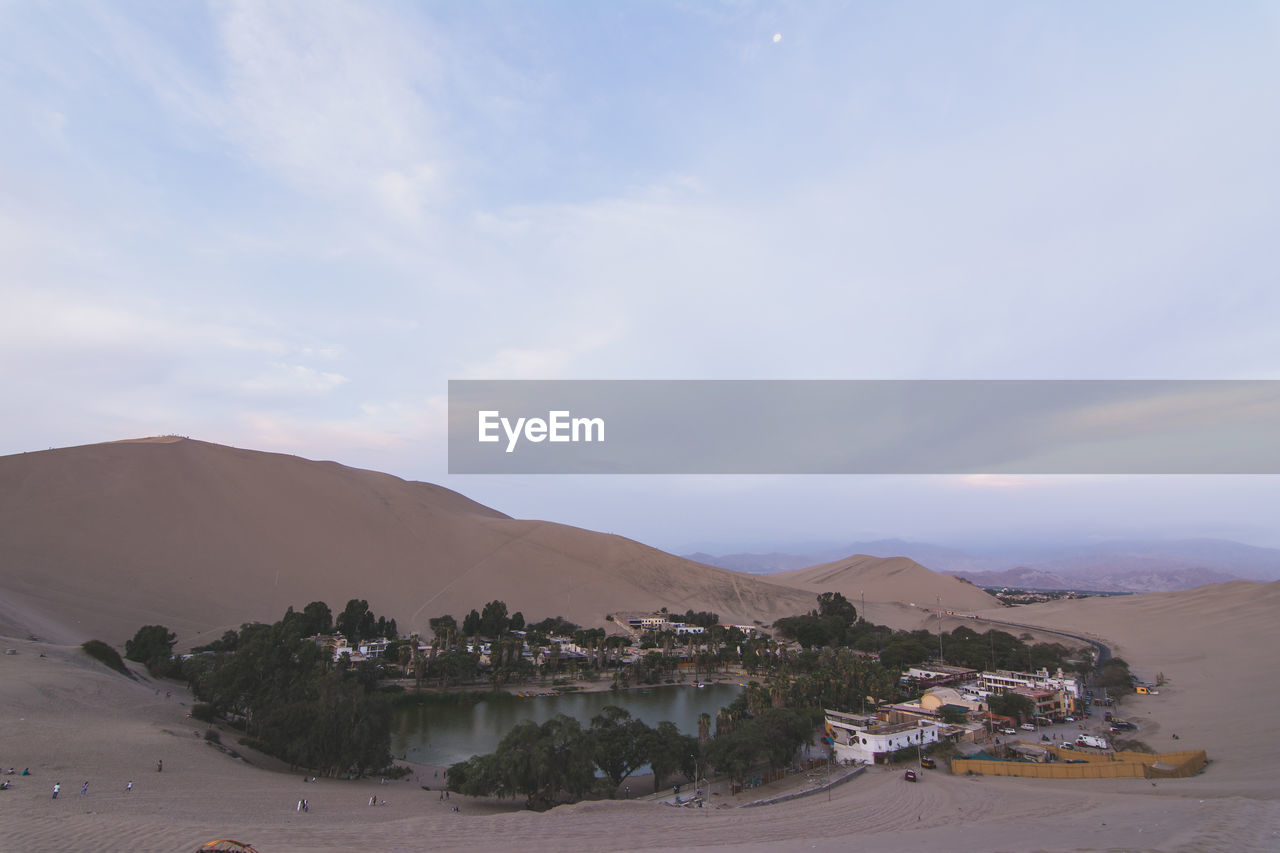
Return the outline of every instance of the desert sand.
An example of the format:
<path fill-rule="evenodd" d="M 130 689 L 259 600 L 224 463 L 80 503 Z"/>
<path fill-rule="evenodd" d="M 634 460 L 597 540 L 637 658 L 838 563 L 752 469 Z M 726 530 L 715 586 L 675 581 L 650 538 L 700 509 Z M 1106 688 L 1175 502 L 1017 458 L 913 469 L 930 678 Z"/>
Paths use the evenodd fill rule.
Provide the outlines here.
<path fill-rule="evenodd" d="M 173 437 L 107 443 L 0 457 L 0 632 L 35 635 L 70 644 L 98 638 L 120 647 L 140 625 L 159 622 L 176 631 L 180 650 L 208 641 L 247 621 L 276 621 L 288 607 L 323 600 L 337 613 L 351 597 L 367 599 L 375 614 L 395 618 L 401 632 L 426 631 L 429 618 L 449 613 L 457 618 L 497 597 L 532 620 L 558 614 L 585 626 L 607 626 L 607 613 L 664 608 L 714 611 L 727 623 L 769 622 L 814 608 L 817 593 L 834 588 L 854 600 L 921 605 L 972 609 L 995 606 L 994 599 L 974 587 L 903 558 L 859 557 L 765 579 L 696 563 L 621 537 L 543 521 L 514 519 L 445 488 L 345 466 Z"/>
<path fill-rule="evenodd" d="M 0 767 L 32 770 L 0 795 L 0 851 L 188 850 L 219 836 L 253 843 L 262 853 L 287 851 L 732 849 L 737 850 L 1270 850 L 1280 848 L 1280 801 L 1274 721 L 1279 692 L 1273 655 L 1280 585 L 1239 582 L 1180 592 L 985 610 L 988 616 L 1098 637 L 1145 677 L 1167 679 L 1158 696 L 1134 697 L 1122 709 L 1154 748 L 1207 749 L 1211 763 L 1203 774 L 1187 780 L 1035 781 L 957 777 L 935 770 L 914 785 L 878 768 L 831 792 L 771 807 L 684 810 L 642 802 L 589 802 L 535 815 L 512 803 L 453 798 L 446 804 L 413 782 L 321 780 L 315 784 L 259 758 L 251 765 L 205 743 L 181 689 L 116 675 L 79 652 L 78 641 L 94 634 L 118 645 L 145 621 L 204 633 L 254 618 L 277 619 L 285 605 L 366 596 L 375 610 L 402 619 L 397 602 L 425 617 L 528 586 L 531 601 L 549 606 L 570 593 L 594 613 L 632 594 L 660 602 L 665 582 L 677 604 L 762 620 L 812 607 L 812 593 L 702 567 L 622 539 L 539 522 L 517 522 L 444 489 L 335 465 L 184 441 L 104 445 L 0 460 L 0 645 L 16 653 L 0 655 Z M 868 615 L 902 627 L 919 626 L 923 615 L 909 603 L 932 598 L 930 574 L 910 571 L 889 579 Z M 548 599 L 536 599 L 537 584 L 555 584 Z M 369 569 L 389 562 L 398 575 Z M 547 612 L 516 602 L 530 615 Z M 295 811 L 304 796 L 312 810 Z"/>
<path fill-rule="evenodd" d="M 322 599 L 337 613 L 351 597 L 366 599 L 376 614 L 395 618 L 402 633 L 426 629 L 428 619 L 448 613 L 457 618 L 497 597 L 532 619 L 561 615 L 583 625 L 606 625 L 605 616 L 613 611 L 673 608 L 715 611 L 726 621 L 770 620 L 812 608 L 813 595 L 764 580 L 692 562 L 624 538 L 542 521 L 515 520 L 442 487 L 328 463 L 180 439 L 118 442 L 0 457 L 0 594 L 12 606 L 0 612 L 0 629 L 23 635 L 28 632 L 69 643 L 96 637 L 119 646 L 142 624 L 161 621 L 179 634 L 180 648 L 203 642 L 247 621 L 276 621 L 287 608 Z"/>
<path fill-rule="evenodd" d="M 1000 606 L 999 601 L 981 589 L 952 576 L 939 574 L 906 557 L 881 558 L 864 555 L 853 555 L 845 559 L 768 576 L 777 583 L 813 590 L 815 594 L 827 591 L 839 592 L 858 606 L 863 597 L 870 602 L 896 602 L 913 603 L 920 607 L 971 612 Z"/>
<path fill-rule="evenodd" d="M 447 805 L 414 782 L 303 782 L 300 774 L 245 763 L 203 743 L 203 727 L 185 717 L 188 698 L 172 687 L 127 679 L 90 660 L 74 647 L 4 639 L 17 654 L 0 656 L 0 765 L 32 768 L 32 777 L 10 776 L 14 789 L 0 793 L 1 851 L 59 851 L 92 849 L 189 850 L 214 837 L 251 841 L 262 852 L 370 850 L 593 850 L 710 848 L 760 850 L 1271 850 L 1280 845 L 1280 787 L 1274 782 L 1277 753 L 1272 730 L 1277 692 L 1270 657 L 1280 585 L 1240 582 L 1179 593 L 1065 602 L 1017 614 L 1026 619 L 1098 634 L 1143 673 L 1161 671 L 1167 680 L 1159 695 L 1128 699 L 1122 712 L 1142 723 L 1140 736 L 1161 749 L 1177 731 L 1181 748 L 1207 748 L 1212 764 L 1197 778 L 1153 784 L 1143 780 L 1049 782 L 953 777 L 939 770 L 913 786 L 894 772 L 876 769 L 831 793 L 764 808 L 683 810 L 642 802 L 590 802 L 534 814 L 505 803 L 452 798 Z M 50 799 L 53 782 L 63 783 L 59 800 Z M 301 797 L 310 801 L 310 813 L 295 811 Z M 370 809 L 370 795 L 389 802 Z"/>

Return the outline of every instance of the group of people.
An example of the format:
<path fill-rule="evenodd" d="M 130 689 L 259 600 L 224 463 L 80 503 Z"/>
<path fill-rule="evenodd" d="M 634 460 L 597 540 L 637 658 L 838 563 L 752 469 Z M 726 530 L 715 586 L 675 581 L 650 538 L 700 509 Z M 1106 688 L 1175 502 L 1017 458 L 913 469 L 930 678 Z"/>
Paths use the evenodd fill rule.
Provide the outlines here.
<path fill-rule="evenodd" d="M 52 799 L 57 799 L 61 789 L 61 783 L 56 781 L 52 788 Z M 80 793 L 81 798 L 87 796 L 90 782 L 87 779 L 83 784 Z M 125 792 L 128 793 L 133 790 L 133 780 L 128 780 L 125 787 Z M 3 786 L 6 790 L 10 785 L 6 781 Z"/>
<path fill-rule="evenodd" d="M 57 799 L 61 791 L 61 783 L 56 781 L 52 788 L 52 799 Z M 83 784 L 80 793 L 81 798 L 87 796 L 90 782 L 87 779 Z M 134 784 L 132 780 L 128 780 L 124 789 L 126 793 L 132 792 Z M 7 790 L 11 788 L 11 783 L 6 780 L 0 784 L 0 790 Z M 163 767 L 163 761 L 157 761 L 157 772 L 161 772 Z M 31 776 L 29 768 L 25 768 L 21 774 L 23 776 Z M 14 768 L 10 768 L 5 775 L 15 775 L 16 772 Z"/>
<path fill-rule="evenodd" d="M 0 781 L 0 790 L 9 790 L 12 786 L 11 782 L 7 780 Z M 16 769 L 12 767 L 3 775 L 7 775 L 11 776 L 16 775 Z M 29 768 L 24 768 L 21 774 L 23 776 L 29 776 L 30 774 Z"/>

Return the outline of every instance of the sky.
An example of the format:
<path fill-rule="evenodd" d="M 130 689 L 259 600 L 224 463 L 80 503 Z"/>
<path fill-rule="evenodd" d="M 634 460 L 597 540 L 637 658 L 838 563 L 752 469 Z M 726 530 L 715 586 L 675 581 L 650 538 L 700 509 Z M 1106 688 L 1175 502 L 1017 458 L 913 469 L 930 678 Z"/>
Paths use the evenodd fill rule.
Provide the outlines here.
<path fill-rule="evenodd" d="M 505 512 L 623 534 L 670 550 L 746 550 L 783 542 L 901 538 L 953 543 L 1003 539 L 1215 536 L 1280 547 L 1277 477 L 449 476 L 445 457 L 448 379 L 1280 379 L 1280 300 L 1274 235 L 1280 228 L 1280 8 L 1271 3 L 647 3 L 0 2 L 0 454 L 166 433 L 326 460 L 443 484 Z"/>

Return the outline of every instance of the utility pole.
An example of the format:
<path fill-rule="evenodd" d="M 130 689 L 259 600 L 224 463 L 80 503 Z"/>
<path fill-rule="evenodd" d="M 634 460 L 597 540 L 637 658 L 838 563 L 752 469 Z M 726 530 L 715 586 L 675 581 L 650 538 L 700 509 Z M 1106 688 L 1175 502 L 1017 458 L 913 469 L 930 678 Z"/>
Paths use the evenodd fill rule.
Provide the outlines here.
<path fill-rule="evenodd" d="M 938 617 L 938 630 L 939 650 L 939 654 L 938 658 L 940 663 L 943 663 L 942 636 L 942 627 L 941 625 L 942 613 L 939 594 L 937 597 Z"/>

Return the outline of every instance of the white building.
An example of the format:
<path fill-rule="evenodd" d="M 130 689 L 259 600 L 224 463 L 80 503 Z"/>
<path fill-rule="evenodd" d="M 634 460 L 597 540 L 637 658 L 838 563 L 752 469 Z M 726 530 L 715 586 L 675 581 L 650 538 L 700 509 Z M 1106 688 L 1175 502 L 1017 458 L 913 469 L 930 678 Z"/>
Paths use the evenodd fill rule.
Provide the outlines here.
<path fill-rule="evenodd" d="M 1046 668 L 1033 673 L 1010 671 L 985 671 L 979 674 L 979 691 L 985 694 L 1002 693 L 1009 689 L 1023 688 L 1062 691 L 1073 701 L 1078 701 L 1081 697 L 1081 683 L 1075 676 L 1066 676 L 1060 668 L 1052 677 Z"/>
<path fill-rule="evenodd" d="M 826 731 L 831 740 L 835 758 L 842 762 L 857 761 L 871 763 L 884 760 L 887 755 L 903 748 L 914 746 L 922 747 L 939 741 L 942 726 L 926 720 L 893 724 L 882 724 L 875 719 L 826 709 Z"/>

